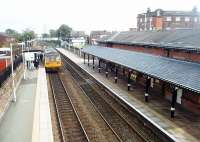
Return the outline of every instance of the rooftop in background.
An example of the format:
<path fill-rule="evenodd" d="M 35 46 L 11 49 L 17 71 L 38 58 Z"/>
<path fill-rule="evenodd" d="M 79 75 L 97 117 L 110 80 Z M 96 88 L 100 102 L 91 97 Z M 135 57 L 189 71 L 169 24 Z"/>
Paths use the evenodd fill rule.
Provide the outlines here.
<path fill-rule="evenodd" d="M 110 48 L 101 47 L 95 46 L 91 46 L 93 47 L 85 48 L 82 50 L 83 52 L 111 62 L 124 66 L 137 71 L 143 73 L 152 77 L 157 78 L 176 85 L 196 92 L 200 93 L 200 85 L 199 81 L 200 69 L 200 64 L 183 61 L 181 61 L 174 59 L 146 54 L 142 53 L 134 52 L 130 52 L 125 50 Z"/>
<path fill-rule="evenodd" d="M 146 13 L 137 14 L 139 15 L 137 16 L 146 14 L 148 15 L 155 16 L 174 16 L 172 15 L 179 16 L 200 16 L 200 14 L 197 10 L 197 8 L 194 8 L 190 11 L 171 11 L 160 9 L 156 9 L 155 11 L 151 11 L 151 10 L 152 9 L 148 8 Z M 158 14 L 157 12 L 159 11 L 159 15 Z"/>
<path fill-rule="evenodd" d="M 200 27 L 200 14 L 197 10 L 197 8 L 194 8 L 190 11 L 167 11 L 160 9 L 154 10 L 156 11 L 151 11 L 150 8 L 148 8 L 146 13 L 144 13 L 138 14 L 137 19 L 137 29 L 138 31 L 157 30 L 165 30 L 184 29 L 199 29 Z"/>
<path fill-rule="evenodd" d="M 9 37 L 6 33 L 0 32 L 0 36 L 7 37 Z"/>
<path fill-rule="evenodd" d="M 85 32 L 86 31 L 72 31 L 71 33 L 71 37 L 74 38 L 86 37 L 87 36 Z"/>
<path fill-rule="evenodd" d="M 130 45 L 141 45 L 149 47 L 168 48 L 173 49 L 177 49 L 191 51 L 200 52 L 200 30 L 176 30 L 172 31 L 126 31 L 115 34 L 114 35 L 105 37 L 98 39 L 98 42 L 109 43 L 123 44 Z"/>

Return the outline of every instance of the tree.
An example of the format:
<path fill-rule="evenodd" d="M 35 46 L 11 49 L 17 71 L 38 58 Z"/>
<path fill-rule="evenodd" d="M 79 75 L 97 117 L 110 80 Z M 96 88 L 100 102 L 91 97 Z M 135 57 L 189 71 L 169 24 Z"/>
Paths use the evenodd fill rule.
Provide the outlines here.
<path fill-rule="evenodd" d="M 64 24 L 62 25 L 58 28 L 57 33 L 58 37 L 61 37 L 62 39 L 69 38 L 71 34 L 72 28 L 71 28 L 67 25 Z"/>
<path fill-rule="evenodd" d="M 16 34 L 18 32 L 12 29 L 6 29 L 5 32 L 7 35 L 11 36 Z"/>
<path fill-rule="evenodd" d="M 49 30 L 50 37 L 57 37 L 58 35 L 57 36 L 57 31 L 53 29 Z"/>
<path fill-rule="evenodd" d="M 5 32 L 8 36 L 15 38 L 16 41 L 18 42 L 22 41 L 21 34 L 16 31 L 17 30 L 10 29 L 6 29 Z"/>
<path fill-rule="evenodd" d="M 24 31 L 23 31 L 22 35 L 22 39 L 26 41 L 29 40 L 34 39 L 36 36 L 35 32 L 33 30 L 27 29 Z"/>

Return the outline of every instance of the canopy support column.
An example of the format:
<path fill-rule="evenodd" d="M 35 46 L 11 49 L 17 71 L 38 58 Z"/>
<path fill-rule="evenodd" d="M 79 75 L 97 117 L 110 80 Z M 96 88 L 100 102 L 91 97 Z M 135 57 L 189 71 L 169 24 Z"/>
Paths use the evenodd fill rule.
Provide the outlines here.
<path fill-rule="evenodd" d="M 131 83 L 131 78 L 130 80 L 131 74 L 131 70 L 128 70 L 128 85 L 127 83 L 128 87 L 128 91 L 130 91 Z"/>
<path fill-rule="evenodd" d="M 146 81 L 145 94 L 145 102 L 148 102 L 149 91 L 151 80 L 151 78 L 149 77 L 147 77 Z"/>
<path fill-rule="evenodd" d="M 85 52 L 84 54 L 84 65 L 85 63 Z"/>
<path fill-rule="evenodd" d="M 172 87 L 172 95 L 171 108 L 171 118 L 174 118 L 175 112 L 175 106 L 177 99 L 177 93 L 178 87 Z"/>
<path fill-rule="evenodd" d="M 123 68 L 123 76 L 125 76 L 125 68 Z"/>
<path fill-rule="evenodd" d="M 105 71 L 106 75 L 106 79 L 108 76 L 108 63 L 106 63 L 106 73 Z"/>
<path fill-rule="evenodd" d="M 101 65 L 101 60 L 99 58 L 98 70 L 99 74 L 100 73 Z"/>
<path fill-rule="evenodd" d="M 114 80 L 115 78 L 115 83 L 117 83 L 118 75 L 118 67 L 116 65 L 115 72 L 115 77 Z"/>
<path fill-rule="evenodd" d="M 88 67 L 89 65 L 89 61 L 90 55 L 88 53 Z"/>
<path fill-rule="evenodd" d="M 94 56 L 92 56 L 93 64 L 93 70 L 95 66 L 94 63 Z"/>

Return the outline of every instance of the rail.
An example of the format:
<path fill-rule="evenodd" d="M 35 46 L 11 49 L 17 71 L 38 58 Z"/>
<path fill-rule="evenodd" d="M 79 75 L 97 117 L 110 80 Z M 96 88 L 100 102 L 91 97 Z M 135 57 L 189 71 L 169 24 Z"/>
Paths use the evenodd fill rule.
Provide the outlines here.
<path fill-rule="evenodd" d="M 90 141 L 84 129 L 76 110 L 69 96 L 68 95 L 67 91 L 63 84 L 63 83 L 58 74 L 54 73 L 55 74 L 50 74 L 50 81 L 54 98 L 55 105 L 58 119 L 59 121 L 59 126 L 61 133 L 62 141 L 65 142 L 68 140 L 74 142 L 72 141 L 90 142 Z"/>
<path fill-rule="evenodd" d="M 86 83 L 79 85 L 81 89 L 82 89 L 84 93 L 98 110 L 98 111 L 102 117 L 105 117 L 105 115 L 107 119 L 103 118 L 106 122 L 112 129 L 117 136 L 120 141 L 126 141 L 130 139 L 131 139 L 141 139 L 137 141 L 150 141 L 144 137 L 143 136 L 143 135 L 130 125 L 131 124 L 127 122 L 125 118 L 120 115 L 117 111 L 113 109 L 111 105 L 106 102 L 102 97 L 100 100 L 100 95 L 94 90 L 91 91 L 92 86 L 91 88 L 90 84 Z M 85 77 L 76 69 L 67 62 L 65 58 L 65 65 L 68 64 L 66 68 L 68 68 L 72 74 L 72 75 L 76 81 L 80 81 L 82 82 Z M 127 133 L 127 136 L 121 136 L 120 138 L 120 132 L 127 131 L 125 130 L 127 129 L 131 130 Z M 137 134 L 137 137 L 135 134 L 134 138 L 133 137 L 133 135 L 129 135 L 129 133 L 133 133 L 133 132 Z M 117 129 L 116 125 L 119 126 L 124 126 L 122 127 L 118 127 Z M 114 130 L 112 127 L 115 127 L 116 133 Z M 124 127 L 126 127 L 127 128 L 125 129 L 121 129 Z M 87 80 L 88 80 L 87 76 L 86 79 Z M 78 79 L 83 78 L 80 80 Z M 104 111 L 107 110 L 107 112 Z M 91 94 L 93 95 L 88 95 Z"/>

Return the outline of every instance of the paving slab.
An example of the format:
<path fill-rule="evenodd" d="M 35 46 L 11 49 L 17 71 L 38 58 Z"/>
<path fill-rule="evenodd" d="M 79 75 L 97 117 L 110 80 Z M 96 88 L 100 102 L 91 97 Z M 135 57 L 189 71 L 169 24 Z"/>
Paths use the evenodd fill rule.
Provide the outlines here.
<path fill-rule="evenodd" d="M 34 105 L 36 89 L 37 77 L 37 71 L 27 71 L 27 80 L 22 80 L 16 92 L 17 97 L 17 101 L 12 103 L 11 104 L 0 125 L 0 141 L 3 142 L 27 142 L 31 141 L 32 130 Z"/>

